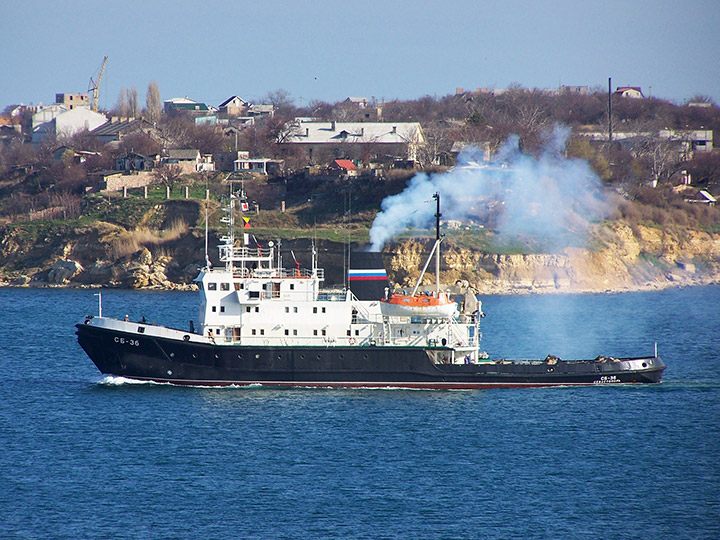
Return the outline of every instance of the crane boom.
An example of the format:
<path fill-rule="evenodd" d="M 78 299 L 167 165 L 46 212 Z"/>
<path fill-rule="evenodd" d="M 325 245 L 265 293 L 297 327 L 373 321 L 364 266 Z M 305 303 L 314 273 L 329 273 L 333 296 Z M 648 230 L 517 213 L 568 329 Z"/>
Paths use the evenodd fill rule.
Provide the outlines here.
<path fill-rule="evenodd" d="M 105 56 L 102 63 L 101 68 L 100 68 L 97 81 L 94 81 L 92 77 L 90 79 L 90 88 L 88 89 L 92 91 L 91 110 L 98 112 L 99 96 L 99 89 L 105 68 L 109 56 Z"/>

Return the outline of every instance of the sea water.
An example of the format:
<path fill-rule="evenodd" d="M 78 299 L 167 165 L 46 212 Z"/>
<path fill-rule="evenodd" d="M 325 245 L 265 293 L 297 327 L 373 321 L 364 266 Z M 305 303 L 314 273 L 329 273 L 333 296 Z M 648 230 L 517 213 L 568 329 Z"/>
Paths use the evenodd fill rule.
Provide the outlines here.
<path fill-rule="evenodd" d="M 552 353 L 565 359 L 652 354 L 656 345 L 668 367 L 661 385 L 466 391 L 355 390 L 236 388 L 210 389 L 134 383 L 101 375 L 76 343 L 73 325 L 97 310 L 97 291 L 0 289 L 0 539 L 112 539 L 339 538 L 703 539 L 720 539 L 720 286 L 652 292 L 598 295 L 483 296 L 483 345 L 492 358 L 540 358 Z M 103 291 L 104 314 L 184 328 L 198 315 L 195 293 Z"/>

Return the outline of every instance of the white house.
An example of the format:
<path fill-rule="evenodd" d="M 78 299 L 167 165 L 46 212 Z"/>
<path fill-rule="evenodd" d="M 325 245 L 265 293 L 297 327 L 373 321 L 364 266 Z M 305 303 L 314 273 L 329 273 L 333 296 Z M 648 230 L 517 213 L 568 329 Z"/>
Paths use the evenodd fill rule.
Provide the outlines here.
<path fill-rule="evenodd" d="M 347 157 L 348 152 L 365 149 L 378 156 L 393 156 L 399 159 L 417 160 L 419 147 L 426 142 L 421 125 L 417 122 L 296 122 L 289 124 L 280 144 L 300 147 L 312 161 L 323 148 L 336 149 L 341 154 L 336 157 Z"/>
<path fill-rule="evenodd" d="M 36 144 L 52 138 L 69 137 L 81 131 L 85 130 L 90 131 L 108 122 L 108 119 L 103 114 L 93 111 L 86 107 L 78 107 L 63 112 L 50 120 L 34 127 L 33 132 L 32 142 Z"/>

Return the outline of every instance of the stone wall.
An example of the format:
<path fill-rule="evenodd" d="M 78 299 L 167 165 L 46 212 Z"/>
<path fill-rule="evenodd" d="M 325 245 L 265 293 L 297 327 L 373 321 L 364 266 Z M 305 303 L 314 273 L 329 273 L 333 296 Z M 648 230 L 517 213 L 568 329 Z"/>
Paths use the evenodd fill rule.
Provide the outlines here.
<path fill-rule="evenodd" d="M 115 175 L 105 178 L 105 186 L 102 188 L 108 191 L 120 191 L 126 186 L 128 189 L 146 186 L 152 184 L 155 180 L 152 172 L 143 171 L 130 174 Z"/>

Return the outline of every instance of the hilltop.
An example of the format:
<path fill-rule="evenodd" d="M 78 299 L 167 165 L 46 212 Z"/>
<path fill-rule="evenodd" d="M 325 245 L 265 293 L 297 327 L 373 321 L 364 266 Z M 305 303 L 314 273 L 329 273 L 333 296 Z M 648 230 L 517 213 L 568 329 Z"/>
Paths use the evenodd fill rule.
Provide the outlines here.
<path fill-rule="evenodd" d="M 612 137 L 608 131 L 607 96 L 601 91 L 551 93 L 514 87 L 504 92 L 480 90 L 442 97 L 393 102 L 351 101 L 297 108 L 283 92 L 275 92 L 269 105 L 252 105 L 239 100 L 238 112 L 176 109 L 164 114 L 154 107 L 155 122 L 140 118 L 112 119 L 96 129 L 63 136 L 43 131 L 44 140 L 32 144 L 31 110 L 11 118 L 0 143 L 0 282 L 15 285 L 41 285 L 188 288 L 205 258 L 206 211 L 212 259 L 216 237 L 224 233 L 220 222 L 222 201 L 229 192 L 228 179 L 244 180 L 248 198 L 249 232 L 260 242 L 283 239 L 283 251 L 294 251 L 304 265 L 310 239 L 316 240 L 329 283 L 342 284 L 346 246 L 367 244 L 371 225 L 384 201 L 426 181 L 428 190 L 462 158 L 486 172 L 489 193 L 472 184 L 455 186 L 460 195 L 445 200 L 444 281 L 468 280 L 480 291 L 596 291 L 647 288 L 718 281 L 718 240 L 720 212 L 714 205 L 720 193 L 720 155 L 712 146 L 720 123 L 720 107 L 699 95 L 681 106 L 657 99 L 613 95 Z M 415 280 L 429 246 L 429 222 L 408 223 L 431 191 L 423 191 L 412 207 L 400 207 L 393 239 L 384 247 L 393 280 L 403 287 Z M 550 240 L 538 229 L 504 230 L 512 203 L 522 202 L 521 215 L 559 222 L 565 229 Z M 563 197 L 581 183 L 608 197 L 602 214 L 587 213 L 578 198 Z M 545 154 L 560 166 L 549 176 L 541 171 Z M 534 173 L 511 176 L 529 161 L 534 164 Z M 522 192 L 529 184 L 536 192 L 528 200 Z M 51 110 L 64 114 L 61 104 Z M 581 228 L 582 242 L 574 236 Z"/>

